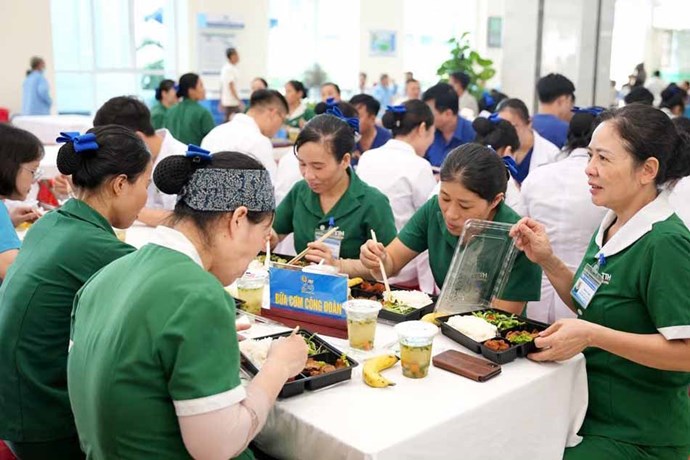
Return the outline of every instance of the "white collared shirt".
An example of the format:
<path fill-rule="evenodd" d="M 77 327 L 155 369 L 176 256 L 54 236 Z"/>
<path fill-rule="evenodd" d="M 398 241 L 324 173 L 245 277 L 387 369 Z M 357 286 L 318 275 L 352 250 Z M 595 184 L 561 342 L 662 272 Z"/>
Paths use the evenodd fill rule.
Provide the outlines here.
<path fill-rule="evenodd" d="M 185 155 L 187 150 L 187 146 L 173 137 L 166 128 L 156 130 L 156 135 L 161 137 L 163 141 L 158 155 L 153 166 L 154 170 L 163 159 L 173 155 Z M 173 210 L 177 202 L 177 195 L 171 195 L 165 194 L 158 190 L 152 180 L 147 190 L 148 196 L 146 204 L 146 208 Z"/>
<path fill-rule="evenodd" d="M 187 256 L 198 265 L 203 268 L 203 264 L 200 256 L 194 244 L 182 233 L 169 227 L 163 226 L 157 226 L 154 230 L 150 243 L 176 251 Z"/>
<path fill-rule="evenodd" d="M 365 152 L 360 159 L 357 168 L 357 175 L 369 185 L 378 189 L 388 197 L 395 218 L 396 228 L 400 231 L 418 209 L 426 202 L 436 183 L 431 167 L 428 161 L 416 154 L 412 146 L 404 141 L 392 139 L 382 146 Z"/>
<path fill-rule="evenodd" d="M 233 151 L 243 153 L 252 156 L 262 163 L 269 173 L 271 180 L 275 181 L 277 166 L 273 154 L 273 147 L 270 139 L 262 134 L 255 120 L 246 114 L 237 113 L 230 121 L 217 126 L 206 135 L 202 141 L 201 147 L 213 153 L 224 151 Z"/>
<path fill-rule="evenodd" d="M 669 199 L 670 202 L 675 211 L 689 229 L 690 227 L 690 177 L 685 177 L 678 182 L 670 194 Z"/>
<path fill-rule="evenodd" d="M 221 104 L 225 107 L 235 107 L 239 106 L 240 101 L 234 96 L 230 90 L 230 83 L 234 83 L 236 93 L 239 94 L 239 88 L 238 84 L 239 78 L 239 73 L 237 67 L 229 62 L 226 62 L 221 70 Z"/>

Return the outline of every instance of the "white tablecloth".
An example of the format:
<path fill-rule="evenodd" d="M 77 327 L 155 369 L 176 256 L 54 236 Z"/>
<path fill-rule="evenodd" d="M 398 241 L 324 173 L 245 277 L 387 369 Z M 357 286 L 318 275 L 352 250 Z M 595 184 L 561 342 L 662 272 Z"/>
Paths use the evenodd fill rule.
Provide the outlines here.
<path fill-rule="evenodd" d="M 576 434 L 584 418 L 587 405 L 587 381 L 583 355 L 562 363 L 538 364 L 522 358 L 503 366 L 502 374 L 484 383 L 478 383 L 432 366 L 426 378 L 417 380 L 402 377 L 400 364 L 383 373 L 398 385 L 384 389 L 370 388 L 362 382 L 360 366 L 354 369 L 352 381 L 315 392 L 310 392 L 278 402 L 257 441 L 262 450 L 279 458 L 296 459 L 391 460 L 414 459 L 542 459 L 547 460 L 560 459 L 565 445 L 576 445 L 580 439 Z M 380 323 L 377 327 L 376 346 L 380 347 L 396 339 L 392 327 Z M 440 334 L 434 341 L 433 355 L 448 349 L 454 349 L 473 354 Z M 346 342 L 339 339 L 327 339 L 342 350 L 346 350 Z M 261 334 L 267 332 L 262 324 Z"/>
<path fill-rule="evenodd" d="M 28 131 L 36 135 L 43 144 L 54 144 L 60 132 L 76 131 L 83 133 L 92 127 L 92 117 L 80 115 L 45 115 L 43 116 L 17 116 L 13 117 L 11 123 L 15 126 Z"/>

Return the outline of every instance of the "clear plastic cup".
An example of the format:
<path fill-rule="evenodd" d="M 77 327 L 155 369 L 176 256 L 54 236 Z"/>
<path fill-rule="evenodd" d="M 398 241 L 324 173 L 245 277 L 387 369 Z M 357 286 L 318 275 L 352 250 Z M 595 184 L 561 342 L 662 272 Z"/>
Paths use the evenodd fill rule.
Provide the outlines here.
<path fill-rule="evenodd" d="M 240 307 L 248 312 L 260 316 L 263 303 L 265 285 L 268 279 L 268 273 L 264 271 L 253 271 L 251 272 L 246 272 L 242 277 L 237 280 L 237 289 L 238 297 L 246 303 Z"/>
<path fill-rule="evenodd" d="M 403 376 L 411 378 L 423 378 L 427 376 L 431 360 L 431 356 L 433 339 L 438 331 L 438 327 L 430 323 L 423 321 L 409 321 L 397 324 L 394 328 L 398 335 L 401 355 L 401 363 L 403 371 Z"/>
<path fill-rule="evenodd" d="M 380 302 L 363 299 L 354 299 L 348 301 L 343 304 L 343 308 L 346 312 L 347 320 L 348 337 L 350 346 L 355 349 L 368 351 L 373 349 L 375 336 L 377 318 L 382 306 Z"/>

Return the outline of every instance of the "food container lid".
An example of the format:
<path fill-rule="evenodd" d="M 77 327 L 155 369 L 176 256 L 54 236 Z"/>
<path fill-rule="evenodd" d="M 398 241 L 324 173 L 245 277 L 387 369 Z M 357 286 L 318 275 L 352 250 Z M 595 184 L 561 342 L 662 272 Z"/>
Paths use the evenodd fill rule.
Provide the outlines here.
<path fill-rule="evenodd" d="M 247 270 L 241 278 L 242 281 L 263 281 L 267 280 L 269 275 L 268 272 L 262 269 L 257 270 Z"/>
<path fill-rule="evenodd" d="M 394 329 L 401 341 L 414 345 L 417 341 L 420 345 L 424 345 L 429 343 L 438 332 L 438 327 L 426 321 L 408 321 L 395 325 Z"/>
<path fill-rule="evenodd" d="M 365 299 L 353 299 L 346 301 L 343 305 L 343 309 L 346 311 L 347 315 L 354 316 L 376 316 L 382 307 L 381 302 Z"/>
<path fill-rule="evenodd" d="M 457 246 L 440 295 L 436 305 L 436 311 L 451 314 L 471 311 L 490 306 L 493 299 L 499 298 L 508 279 L 518 251 L 509 233 L 513 225 L 511 224 L 471 219 L 466 222 Z"/>
<path fill-rule="evenodd" d="M 322 274 L 331 275 L 338 275 L 339 271 L 337 267 L 331 265 L 321 264 L 315 264 L 313 265 L 309 265 L 302 268 L 302 271 L 308 273 Z"/>

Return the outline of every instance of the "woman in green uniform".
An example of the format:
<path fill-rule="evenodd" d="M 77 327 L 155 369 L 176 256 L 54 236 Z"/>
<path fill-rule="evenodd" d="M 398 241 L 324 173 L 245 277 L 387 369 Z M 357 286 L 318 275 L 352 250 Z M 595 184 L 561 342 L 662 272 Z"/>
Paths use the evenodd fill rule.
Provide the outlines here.
<path fill-rule="evenodd" d="M 295 249 L 300 252 L 309 247 L 306 259 L 314 263 L 324 262 L 338 267 L 340 271 L 354 276 L 366 272 L 358 261 L 360 246 L 371 237 L 371 230 L 375 231 L 379 240 L 387 244 L 396 236 L 396 227 L 388 198 L 378 190 L 361 181 L 350 166 L 351 154 L 355 147 L 358 122 L 357 117 L 345 117 L 337 104 L 330 104 L 326 113 L 317 116 L 307 123 L 297 138 L 294 149 L 303 180 L 295 184 L 276 210 L 272 243 L 276 244 L 290 233 L 294 233 Z M 338 227 L 337 231 L 323 243 L 314 242 L 333 227 Z M 345 106 L 345 110 L 352 108 Z"/>
<path fill-rule="evenodd" d="M 690 371 L 690 233 L 669 205 L 666 187 L 690 174 L 690 137 L 677 132 L 671 120 L 662 112 L 649 106 L 633 104 L 603 115 L 589 145 L 591 159 L 586 169 L 593 203 L 610 209 L 593 239 L 578 270 L 574 274 L 553 254 L 543 225 L 525 218 L 512 229 L 518 245 L 530 259 L 540 264 L 562 300 L 577 314 L 579 318 L 559 320 L 536 339 L 536 345 L 544 350 L 529 356 L 537 361 L 562 361 L 583 351 L 586 359 L 589 395 L 589 408 L 579 433 L 584 439 L 579 445 L 565 450 L 564 458 L 569 460 L 588 459 L 662 459 L 687 460 L 690 449 L 690 400 L 688 396 Z"/>
<path fill-rule="evenodd" d="M 492 149 L 476 144 L 466 144 L 451 151 L 442 165 L 440 175 L 441 183 L 439 195 L 432 198 L 417 211 L 395 239 L 386 248 L 381 242 L 377 244 L 370 240 L 361 249 L 360 261 L 380 280 L 379 259 L 383 260 L 388 276 L 394 276 L 420 253 L 428 250 L 431 269 L 437 285 L 442 286 L 450 266 L 459 238 L 468 219 L 477 219 L 505 223 L 517 223 L 520 217 L 504 202 L 508 178 L 508 171 L 504 163 Z M 520 314 L 528 301 L 539 300 L 541 289 L 541 268 L 529 261 L 524 253 L 519 253 L 500 299 L 494 300 L 494 305 L 498 308 Z"/>
<path fill-rule="evenodd" d="M 295 80 L 290 80 L 285 85 L 285 97 L 288 103 L 289 111 L 287 118 L 286 125 L 289 127 L 301 129 L 305 124 L 315 116 L 314 110 L 309 107 L 306 101 L 307 91 L 302 82 Z"/>
<path fill-rule="evenodd" d="M 258 160 L 237 152 L 197 153 L 166 158 L 156 167 L 154 181 L 161 191 L 180 197 L 170 221 L 157 229 L 150 244 L 106 267 L 86 284 L 75 302 L 68 368 L 69 393 L 82 446 L 88 458 L 99 459 L 119 458 L 123 459 L 254 458 L 247 444 L 260 431 L 277 396 L 287 379 L 300 373 L 307 359 L 307 346 L 299 334 L 274 341 L 260 372 L 245 389 L 239 379 L 240 356 L 235 325 L 235 303 L 223 288 L 241 276 L 264 245 L 270 233 L 275 204 L 270 176 Z"/>
<path fill-rule="evenodd" d="M 113 124 L 91 129 L 87 134 L 65 133 L 58 140 L 66 143 L 59 150 L 57 164 L 61 173 L 72 176 L 77 198 L 69 200 L 59 210 L 48 213 L 34 224 L 26 235 L 19 253 L 0 289 L 0 431 L 0 436 L 21 460 L 42 459 L 71 459 L 82 458 L 67 392 L 66 370 L 72 305 L 77 292 L 92 275 L 112 261 L 135 249 L 118 240 L 112 227 L 129 228 L 146 201 L 152 166 L 149 152 L 144 143 L 130 130 Z"/>
<path fill-rule="evenodd" d="M 177 93 L 177 97 L 183 100 L 168 110 L 165 118 L 164 127 L 170 131 L 174 138 L 185 144 L 200 145 L 204 137 L 215 127 L 215 123 L 210 112 L 198 103 L 206 97 L 203 81 L 197 74 L 187 73 L 180 78 Z"/>
<path fill-rule="evenodd" d="M 175 81 L 168 79 L 166 79 L 161 81 L 155 92 L 155 98 L 157 102 L 151 107 L 151 121 L 152 125 L 156 130 L 164 128 L 165 120 L 168 110 L 175 105 L 178 101 L 177 91 L 175 87 Z"/>

